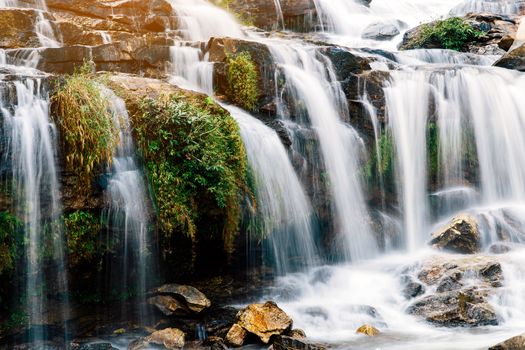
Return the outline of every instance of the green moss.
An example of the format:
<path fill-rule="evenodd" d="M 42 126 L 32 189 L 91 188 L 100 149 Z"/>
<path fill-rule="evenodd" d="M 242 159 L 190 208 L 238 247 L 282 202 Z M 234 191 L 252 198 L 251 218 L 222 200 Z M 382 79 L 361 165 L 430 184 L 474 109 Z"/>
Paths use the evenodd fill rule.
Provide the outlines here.
<path fill-rule="evenodd" d="M 437 183 L 439 174 L 440 163 L 439 156 L 439 147 L 440 149 L 439 140 L 439 130 L 438 125 L 434 122 L 429 122 L 427 129 L 427 166 L 429 179 L 430 183 Z"/>
<path fill-rule="evenodd" d="M 18 258 L 21 256 L 24 245 L 24 226 L 17 218 L 8 212 L 0 212 L 0 274 L 12 271 Z"/>
<path fill-rule="evenodd" d="M 445 20 L 441 20 L 431 24 L 425 24 L 422 29 L 420 37 L 418 39 L 418 46 L 424 47 L 426 45 L 430 43 L 435 43 L 446 49 L 461 51 L 467 43 L 474 41 L 482 37 L 485 33 L 476 29 L 463 19 L 458 17 L 454 17 Z"/>
<path fill-rule="evenodd" d="M 91 183 L 94 173 L 101 165 L 110 163 L 115 148 L 118 143 L 118 132 L 113 121 L 113 117 L 109 109 L 109 101 L 103 94 L 101 90 L 101 81 L 89 73 L 89 68 L 86 64 L 81 70 L 72 75 L 66 77 L 65 81 L 51 99 L 52 114 L 61 136 L 61 141 L 66 152 L 65 156 L 67 169 L 77 175 L 81 185 L 87 185 Z"/>
<path fill-rule="evenodd" d="M 390 131 L 383 129 L 374 150 L 365 166 L 365 174 L 369 183 L 373 183 L 380 178 L 394 179 L 394 148 L 393 139 Z"/>
<path fill-rule="evenodd" d="M 203 212 L 218 211 L 224 217 L 223 240 L 227 248 L 231 247 L 233 238 L 238 230 L 242 192 L 246 189 L 247 165 L 246 156 L 238 127 L 234 119 L 223 109 L 210 100 L 198 95 L 187 95 L 180 93 L 173 93 L 156 99 L 146 98 L 141 101 L 137 112 L 132 115 L 139 144 L 144 156 L 158 212 L 159 224 L 165 236 L 169 236 L 176 232 L 181 232 L 195 240 L 197 229 L 197 221 Z"/>
<path fill-rule="evenodd" d="M 252 59 L 250 53 L 246 52 L 242 52 L 228 55 L 227 59 L 228 71 L 228 98 L 234 103 L 248 110 L 255 110 L 257 106 L 258 96 L 259 98 L 258 78 L 256 65 Z"/>
<path fill-rule="evenodd" d="M 101 228 L 100 218 L 98 216 L 88 212 L 82 211 L 76 211 L 69 214 L 64 217 L 64 227 L 67 240 L 67 245 L 69 261 L 72 265 L 76 265 L 82 262 L 87 262 L 91 261 L 98 251 L 97 239 Z"/>

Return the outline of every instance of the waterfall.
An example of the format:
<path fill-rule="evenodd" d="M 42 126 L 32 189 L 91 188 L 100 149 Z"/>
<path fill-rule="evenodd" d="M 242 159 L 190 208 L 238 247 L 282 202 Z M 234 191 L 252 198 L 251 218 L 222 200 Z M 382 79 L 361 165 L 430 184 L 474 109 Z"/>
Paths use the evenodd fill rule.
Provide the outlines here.
<path fill-rule="evenodd" d="M 285 28 L 285 26 L 284 17 L 281 5 L 280 0 L 273 0 L 276 12 L 277 18 L 277 27 L 279 27 L 284 30 Z"/>
<path fill-rule="evenodd" d="M 123 250 L 119 254 L 119 258 L 122 264 L 121 269 L 117 272 L 122 293 L 135 292 L 140 298 L 144 299 L 148 280 L 152 280 L 153 274 L 149 263 L 150 247 L 148 236 L 149 210 L 147 206 L 148 198 L 143 175 L 136 158 L 136 148 L 132 137 L 129 117 L 125 103 L 122 99 L 116 96 L 114 92 L 106 88 L 101 89 L 110 102 L 110 109 L 113 115 L 113 121 L 119 132 L 119 143 L 112 160 L 111 175 L 108 187 L 109 207 L 106 214 L 109 228 L 117 233 L 122 241 L 121 245 Z M 145 317 L 145 310 L 141 310 L 141 319 Z"/>
<path fill-rule="evenodd" d="M 525 10 L 525 5 L 523 2 L 515 0 L 465 0 L 451 11 L 455 15 L 460 16 L 471 12 L 478 13 L 492 13 L 504 15 L 518 15 L 522 14 Z"/>
<path fill-rule="evenodd" d="M 295 270 L 299 267 L 312 267 L 317 258 L 317 254 L 314 239 L 313 216 L 312 208 L 289 159 L 287 153 L 276 132 L 257 119 L 240 109 L 232 106 L 225 106 L 240 126 L 241 134 L 247 153 L 249 163 L 254 175 L 256 202 L 256 212 L 253 225 L 260 231 L 255 233 L 266 239 L 269 244 L 269 254 L 273 259 L 278 274 L 283 274 Z"/>
<path fill-rule="evenodd" d="M 286 81 L 283 92 L 278 92 L 277 101 L 281 106 L 278 110 L 286 110 L 285 102 L 279 97 L 284 91 L 290 93 L 294 101 L 301 101 L 303 110 L 298 112 L 306 126 L 309 122 L 317 134 L 329 181 L 329 188 L 334 207 L 333 214 L 337 232 L 342 239 L 340 248 L 346 259 L 357 260 L 374 256 L 378 248 L 368 223 L 369 218 L 364 200 L 359 172 L 359 155 L 363 147 L 362 140 L 354 129 L 343 121 L 348 118 L 348 107 L 340 86 L 337 82 L 330 61 L 317 53 L 314 48 L 310 49 L 297 45 L 270 43 L 269 46 L 275 60 L 279 66 Z M 280 117 L 287 118 L 286 114 Z"/>
<path fill-rule="evenodd" d="M 235 21 L 234 17 L 225 11 L 215 6 L 204 0 L 169 0 L 179 21 L 179 29 L 180 35 L 184 40 L 195 41 L 206 41 L 212 37 L 242 37 L 243 35 L 240 25 Z"/>
<path fill-rule="evenodd" d="M 171 77 L 170 81 L 171 83 L 186 89 L 195 90 L 200 91 L 209 95 L 213 95 L 213 63 L 208 61 L 207 57 L 203 57 L 202 49 L 189 46 L 182 45 L 180 46 L 174 46 L 170 47 L 170 57 L 171 69 L 170 73 Z"/>
<path fill-rule="evenodd" d="M 0 110 L 3 117 L 5 137 L 8 145 L 6 162 L 11 165 L 14 188 L 14 202 L 17 215 L 25 225 L 26 243 L 25 261 L 26 273 L 25 307 L 28 317 L 30 327 L 35 327 L 31 332 L 31 340 L 38 340 L 46 338 L 37 327 L 53 321 L 48 319 L 49 307 L 46 292 L 67 297 L 67 280 L 65 270 L 64 240 L 60 222 L 61 218 L 61 208 L 56 161 L 56 134 L 53 124 L 49 121 L 47 93 L 40 78 L 27 78 L 22 81 L 14 81 L 17 102 L 11 103 L 4 95 L 0 100 Z M 63 323 L 67 318 L 68 307 L 66 298 L 61 305 L 60 319 Z M 46 261 L 50 256 L 51 262 Z M 50 290 L 46 291 L 46 285 Z"/>

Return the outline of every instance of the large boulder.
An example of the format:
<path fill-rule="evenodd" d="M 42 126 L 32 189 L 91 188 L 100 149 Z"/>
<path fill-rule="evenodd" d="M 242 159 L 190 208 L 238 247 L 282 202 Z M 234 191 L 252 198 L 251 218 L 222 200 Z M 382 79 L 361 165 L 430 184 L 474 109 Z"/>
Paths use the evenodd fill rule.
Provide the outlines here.
<path fill-rule="evenodd" d="M 463 22 L 469 25 L 473 29 L 481 32 L 484 34 L 473 41 L 464 43 L 461 51 L 479 54 L 487 54 L 491 55 L 498 54 L 503 54 L 512 44 L 518 28 L 519 18 L 515 16 L 506 16 L 488 13 L 470 13 L 462 17 Z M 422 40 L 427 32 L 434 29 L 443 20 L 438 20 L 428 23 L 422 24 L 406 32 L 402 42 L 399 47 L 400 50 L 419 49 L 423 48 L 428 49 L 445 48 L 444 43 L 437 40 Z"/>
<path fill-rule="evenodd" d="M 489 350 L 525 350 L 525 333 L 523 333 L 523 334 L 513 337 L 502 342 L 497 344 L 497 345 L 490 347 Z"/>
<path fill-rule="evenodd" d="M 167 309 L 177 311 L 185 307 L 186 308 L 195 313 L 199 313 L 211 306 L 210 300 L 201 292 L 198 289 L 191 286 L 174 284 L 165 284 L 149 293 L 159 296 L 168 297 L 174 304 L 169 304 Z M 178 302 L 174 301 L 178 299 Z"/>
<path fill-rule="evenodd" d="M 407 312 L 424 318 L 428 321 L 437 325 L 451 327 L 462 326 L 473 327 L 485 325 L 494 325 L 498 323 L 498 316 L 495 310 L 489 303 L 491 297 L 498 294 L 503 280 L 503 274 L 501 265 L 496 257 L 484 256 L 477 256 L 456 258 L 449 256 L 441 256 L 427 259 L 416 266 L 410 267 L 406 270 L 416 274 L 413 278 L 407 279 L 407 283 L 420 283 L 427 291 L 422 295 L 416 294 L 414 302 L 408 307 Z"/>
<path fill-rule="evenodd" d="M 450 221 L 447 225 L 433 233 L 430 243 L 434 248 L 464 254 L 473 254 L 479 252 L 481 247 L 481 238 L 477 221 L 475 217 L 465 214 L 460 214 Z"/>
<path fill-rule="evenodd" d="M 239 312 L 237 324 L 249 332 L 258 336 L 263 343 L 268 344 L 272 336 L 280 335 L 291 329 L 293 323 L 291 318 L 273 302 L 269 301 L 263 304 L 251 304 Z"/>
<path fill-rule="evenodd" d="M 185 344 L 185 334 L 181 330 L 174 328 L 166 328 L 166 329 L 154 332 L 149 336 L 145 338 L 145 342 L 158 345 L 163 345 L 166 349 L 171 350 L 175 350 L 183 348 Z"/>
<path fill-rule="evenodd" d="M 521 71 L 525 71 L 525 44 L 507 53 L 497 61 L 494 65 L 499 67 L 516 70 Z"/>

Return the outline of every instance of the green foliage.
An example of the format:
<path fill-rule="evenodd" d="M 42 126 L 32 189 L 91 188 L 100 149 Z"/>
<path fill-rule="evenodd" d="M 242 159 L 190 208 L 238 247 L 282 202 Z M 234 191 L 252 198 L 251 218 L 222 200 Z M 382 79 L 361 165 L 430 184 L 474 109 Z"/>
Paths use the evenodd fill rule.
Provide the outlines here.
<path fill-rule="evenodd" d="M 205 203 L 212 202 L 208 206 L 215 207 L 226 218 L 223 233 L 224 241 L 227 249 L 232 242 L 232 238 L 237 231 L 240 218 L 240 203 L 243 191 L 246 187 L 247 164 L 245 151 L 236 122 L 226 111 L 208 99 L 203 99 L 199 96 L 190 96 L 174 93 L 154 99 L 146 98 L 141 101 L 137 113 L 132 116 L 140 147 L 143 153 L 151 182 L 158 212 L 159 222 L 164 234 L 169 236 L 175 232 L 181 232 L 194 239 L 196 234 L 196 222 L 202 210 L 211 210 Z"/>
<path fill-rule="evenodd" d="M 24 244 L 24 225 L 14 216 L 7 212 L 0 212 L 0 274 L 11 271 L 14 267 L 17 260 L 21 255 Z"/>
<path fill-rule="evenodd" d="M 228 55 L 227 61 L 228 67 L 228 96 L 231 101 L 248 110 L 255 110 L 256 108 L 259 94 L 257 68 L 249 52 L 240 52 L 240 53 Z"/>
<path fill-rule="evenodd" d="M 83 262 L 90 261 L 97 252 L 97 238 L 101 229 L 101 225 L 99 217 L 91 213 L 82 211 L 76 211 L 69 214 L 64 217 L 64 226 L 67 239 L 67 246 L 69 258 L 69 262 L 73 265 Z"/>
<path fill-rule="evenodd" d="M 440 149 L 439 140 L 439 128 L 435 122 L 429 122 L 427 129 L 427 164 L 428 172 L 430 183 L 436 183 L 438 179 L 439 173 L 439 147 Z"/>
<path fill-rule="evenodd" d="M 419 46 L 425 46 L 425 44 L 436 43 L 446 49 L 461 51 L 468 42 L 474 41 L 482 37 L 485 33 L 476 29 L 463 19 L 458 17 L 455 17 L 444 20 L 437 21 L 436 23 L 424 25 L 419 40 Z"/>
<path fill-rule="evenodd" d="M 5 331 L 12 330 L 19 330 L 25 326 L 29 323 L 29 315 L 24 311 L 18 311 L 11 313 L 11 314 L 7 320 L 1 325 L 0 329 L 7 330 Z"/>
<path fill-rule="evenodd" d="M 373 182 L 374 179 L 381 178 L 388 178 L 393 179 L 394 175 L 394 148 L 393 139 L 390 131 L 387 130 L 383 130 L 380 136 L 375 149 L 366 165 L 365 172 L 369 182 Z"/>
<path fill-rule="evenodd" d="M 113 117 L 109 109 L 109 100 L 101 93 L 101 81 L 89 73 L 91 68 L 85 64 L 78 72 L 65 78 L 65 81 L 52 98 L 52 114 L 59 129 L 63 146 L 66 151 L 67 170 L 75 173 L 80 181 L 80 185 L 88 185 L 92 180 L 94 172 L 101 164 L 110 164 L 115 147 L 118 143 L 118 131 L 113 121 Z"/>

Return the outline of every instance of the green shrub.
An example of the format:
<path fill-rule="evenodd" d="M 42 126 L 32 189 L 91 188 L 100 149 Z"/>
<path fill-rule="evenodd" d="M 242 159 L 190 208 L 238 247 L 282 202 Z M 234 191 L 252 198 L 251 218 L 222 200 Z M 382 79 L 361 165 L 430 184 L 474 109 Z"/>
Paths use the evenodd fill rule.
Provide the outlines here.
<path fill-rule="evenodd" d="M 63 148 L 66 152 L 65 156 L 67 169 L 77 175 L 81 185 L 88 185 L 92 180 L 93 175 L 99 166 L 110 163 L 115 148 L 118 143 L 118 131 L 113 121 L 113 117 L 109 109 L 109 102 L 101 91 L 101 82 L 84 68 L 74 74 L 66 77 L 65 81 L 51 99 L 52 114 L 59 131 Z"/>
<path fill-rule="evenodd" d="M 137 113 L 132 116 L 139 144 L 144 156 L 158 212 L 159 223 L 163 233 L 168 236 L 175 232 L 182 232 L 194 240 L 197 231 L 196 222 L 202 211 L 215 209 L 220 211 L 225 218 L 223 233 L 224 242 L 227 247 L 232 243 L 232 239 L 237 231 L 240 218 L 240 202 L 246 185 L 247 161 L 238 126 L 229 113 L 208 99 L 176 93 L 154 99 L 148 98 L 141 100 Z"/>
<path fill-rule="evenodd" d="M 8 212 L 0 212 L 0 274 L 11 271 L 15 266 L 16 261 L 21 255 L 25 240 L 24 239 L 24 226 L 17 218 Z"/>
<path fill-rule="evenodd" d="M 67 239 L 67 245 L 69 261 L 72 265 L 76 265 L 81 262 L 90 261 L 97 252 L 97 241 L 98 235 L 101 229 L 101 225 L 99 217 L 91 213 L 83 211 L 76 211 L 69 214 L 64 217 L 64 227 Z"/>
<path fill-rule="evenodd" d="M 248 110 L 256 110 L 259 93 L 257 70 L 256 66 L 249 52 L 240 52 L 240 53 L 228 55 L 227 61 L 228 67 L 228 98 L 234 103 Z"/>
<path fill-rule="evenodd" d="M 446 49 L 461 51 L 467 43 L 477 40 L 485 34 L 483 32 L 476 29 L 463 19 L 458 17 L 454 17 L 444 20 L 440 20 L 434 23 L 424 25 L 422 29 L 418 44 L 423 47 L 427 44 L 431 43 L 435 43 Z"/>

